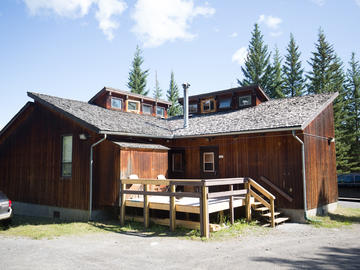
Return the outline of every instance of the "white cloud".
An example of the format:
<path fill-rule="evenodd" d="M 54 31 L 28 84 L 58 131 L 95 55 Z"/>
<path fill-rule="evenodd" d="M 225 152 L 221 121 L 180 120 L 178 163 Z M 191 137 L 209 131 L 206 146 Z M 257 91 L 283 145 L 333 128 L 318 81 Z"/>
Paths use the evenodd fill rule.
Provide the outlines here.
<path fill-rule="evenodd" d="M 273 30 L 274 30 L 278 29 L 280 24 L 282 23 L 282 19 L 278 17 L 274 17 L 270 15 L 268 16 L 263 14 L 259 16 L 258 22 L 259 24 L 263 23 L 269 28 Z"/>
<path fill-rule="evenodd" d="M 102 30 L 109 40 L 114 38 L 113 31 L 117 29 L 119 25 L 114 16 L 122 14 L 127 7 L 126 3 L 122 0 L 23 0 L 28 8 L 32 16 L 45 14 L 54 13 L 60 16 L 74 18 L 79 18 L 83 17 L 88 14 L 91 6 L 93 5 L 97 6 L 97 10 L 95 16 L 99 23 L 99 28 Z"/>
<path fill-rule="evenodd" d="M 311 1 L 319 6 L 321 6 L 325 5 L 326 1 L 327 0 L 311 0 Z"/>
<path fill-rule="evenodd" d="M 234 38 L 238 36 L 238 33 L 237 32 L 233 32 L 230 36 L 230 37 Z"/>
<path fill-rule="evenodd" d="M 276 31 L 278 32 L 270 32 L 270 36 L 273 37 L 278 37 L 282 35 L 283 33 L 280 31 Z"/>
<path fill-rule="evenodd" d="M 247 48 L 246 47 L 242 47 L 240 48 L 233 54 L 232 58 L 232 62 L 235 62 L 239 64 L 239 65 L 243 65 L 245 62 L 246 58 L 248 54 Z"/>
<path fill-rule="evenodd" d="M 196 35 L 189 32 L 190 24 L 195 17 L 199 16 L 210 16 L 215 13 L 215 9 L 210 7 L 206 4 L 203 6 L 195 6 L 193 0 L 159 0 L 155 1 L 151 0 L 138 0 L 135 5 L 135 10 L 131 17 L 135 20 L 135 25 L 132 30 L 140 39 L 144 44 L 145 47 L 154 47 L 159 46 L 168 41 L 173 41 L 177 39 L 192 40 Z"/>

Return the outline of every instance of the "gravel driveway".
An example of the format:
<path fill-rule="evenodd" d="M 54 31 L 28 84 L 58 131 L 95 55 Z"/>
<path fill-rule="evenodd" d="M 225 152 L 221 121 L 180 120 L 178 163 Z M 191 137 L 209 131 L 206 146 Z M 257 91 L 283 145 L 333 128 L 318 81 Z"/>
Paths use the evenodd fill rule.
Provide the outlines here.
<path fill-rule="evenodd" d="M 309 225 L 288 223 L 280 226 L 263 235 L 254 235 L 223 241 L 211 241 L 207 242 L 166 237 L 146 237 L 138 235 L 108 233 L 90 234 L 82 236 L 71 236 L 48 240 L 32 240 L 24 238 L 8 237 L 0 237 L 0 269 L 296 269 L 359 269 L 360 261 L 360 223 L 338 229 L 315 228 Z"/>

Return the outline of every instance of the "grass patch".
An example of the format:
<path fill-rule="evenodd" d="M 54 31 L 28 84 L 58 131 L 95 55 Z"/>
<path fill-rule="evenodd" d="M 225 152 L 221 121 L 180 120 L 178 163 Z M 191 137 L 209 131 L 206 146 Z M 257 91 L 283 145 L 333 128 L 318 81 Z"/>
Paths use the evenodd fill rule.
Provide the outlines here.
<path fill-rule="evenodd" d="M 314 221 L 310 221 L 310 223 L 316 227 L 333 228 L 340 228 L 340 227 L 352 225 L 354 223 L 360 223 L 360 209 L 356 208 L 347 208 L 339 206 L 338 206 L 337 210 L 333 212 L 329 213 L 325 216 L 315 216 Z"/>

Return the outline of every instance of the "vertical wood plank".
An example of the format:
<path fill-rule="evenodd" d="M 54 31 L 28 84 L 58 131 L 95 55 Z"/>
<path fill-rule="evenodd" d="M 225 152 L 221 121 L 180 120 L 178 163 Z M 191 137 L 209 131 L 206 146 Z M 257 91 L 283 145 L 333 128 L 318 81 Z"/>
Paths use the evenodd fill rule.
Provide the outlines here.
<path fill-rule="evenodd" d="M 173 233 L 175 231 L 176 225 L 176 211 L 175 196 L 171 196 L 170 199 L 170 229 Z M 176 190 L 176 186 L 172 184 L 170 186 L 170 190 L 173 194 Z"/>
<path fill-rule="evenodd" d="M 121 184 L 120 195 L 120 224 L 122 227 L 125 223 L 125 212 L 126 208 L 124 207 L 126 207 L 125 200 L 125 194 L 122 192 L 125 190 L 126 186 L 125 184 Z"/>
<path fill-rule="evenodd" d="M 144 216 L 144 227 L 147 228 L 149 227 L 149 200 L 148 195 L 143 195 L 144 199 L 143 197 L 144 203 L 144 210 L 143 208 L 144 214 L 143 212 Z M 149 185 L 147 184 L 144 185 L 144 190 L 145 192 L 149 191 Z"/>

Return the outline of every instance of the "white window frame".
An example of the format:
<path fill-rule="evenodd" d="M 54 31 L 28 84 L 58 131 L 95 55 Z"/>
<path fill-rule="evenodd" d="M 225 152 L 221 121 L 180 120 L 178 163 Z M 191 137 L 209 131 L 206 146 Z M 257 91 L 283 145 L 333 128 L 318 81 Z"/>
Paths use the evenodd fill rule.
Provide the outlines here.
<path fill-rule="evenodd" d="M 127 111 L 130 112 L 134 112 L 139 113 L 140 111 L 140 102 L 135 100 L 127 100 Z M 129 109 L 129 103 L 136 103 L 137 105 L 137 109 L 135 110 Z"/>
<path fill-rule="evenodd" d="M 143 114 L 150 115 L 152 115 L 152 111 L 153 107 L 152 105 L 143 103 L 142 106 L 142 110 Z M 150 113 L 146 112 L 144 112 L 144 107 L 150 107 Z"/>
<path fill-rule="evenodd" d="M 156 115 L 161 117 L 165 117 L 165 108 L 160 106 L 156 106 Z M 162 114 L 158 114 L 158 109 L 161 109 L 162 110 Z"/>
<path fill-rule="evenodd" d="M 118 109 L 119 109 L 119 110 L 123 108 L 123 100 L 121 98 L 111 97 L 111 108 Z M 113 106 L 113 99 L 115 102 L 115 100 L 120 102 L 120 107 L 117 107 Z"/>
<path fill-rule="evenodd" d="M 240 109 L 242 107 L 250 106 L 252 103 L 252 99 L 251 95 L 248 95 L 244 96 L 240 96 L 238 97 L 239 105 Z M 250 103 L 249 101 L 249 104 L 247 104 L 243 105 L 240 101 L 242 99 L 246 99 L 244 98 L 249 99 Z"/>
<path fill-rule="evenodd" d="M 68 178 L 72 177 L 72 173 L 73 147 L 73 135 L 62 135 L 61 138 L 61 177 L 64 178 Z M 66 146 L 64 142 L 65 140 L 65 138 L 70 138 L 70 144 L 67 146 L 71 149 L 67 149 L 71 153 L 67 160 L 66 158 L 65 155 L 66 150 L 65 151 L 65 146 Z M 70 164 L 71 169 L 69 174 L 64 175 L 64 166 L 65 164 L 68 165 Z"/>
<path fill-rule="evenodd" d="M 219 109 L 226 109 L 231 108 L 232 98 L 230 97 L 228 98 L 223 98 L 219 100 Z M 222 106 L 222 102 L 226 102 L 224 101 L 230 101 L 229 105 L 227 106 Z"/>
<path fill-rule="evenodd" d="M 214 172 L 215 170 L 215 153 L 213 152 L 203 152 L 203 172 Z M 212 162 L 205 162 L 206 159 L 205 158 L 206 155 L 211 155 L 212 157 Z M 212 164 L 212 170 L 207 170 L 205 164 L 207 164 L 205 163 Z"/>

